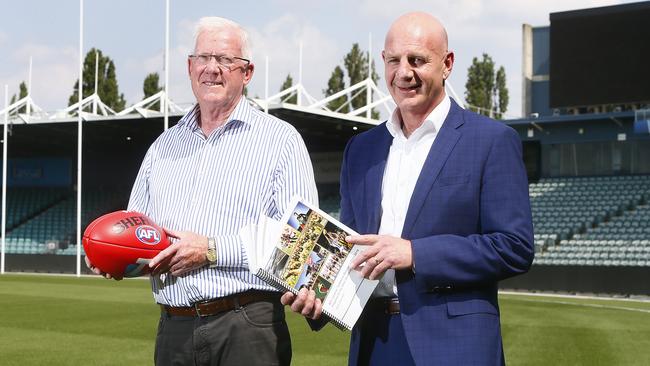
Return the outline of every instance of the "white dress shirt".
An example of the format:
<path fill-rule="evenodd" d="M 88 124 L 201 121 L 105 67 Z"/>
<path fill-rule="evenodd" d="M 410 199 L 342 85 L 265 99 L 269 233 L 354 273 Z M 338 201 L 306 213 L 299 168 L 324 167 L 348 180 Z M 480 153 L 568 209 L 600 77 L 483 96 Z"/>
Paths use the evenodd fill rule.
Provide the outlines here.
<path fill-rule="evenodd" d="M 298 195 L 317 206 L 318 200 L 311 161 L 304 143 L 296 129 L 287 123 L 255 109 L 243 96 L 226 123 L 205 137 L 199 125 L 199 109 L 198 104 L 174 126 L 163 133 L 152 145 L 145 157 L 133 188 L 128 208 L 146 214 L 160 226 L 174 230 L 186 230 L 217 239 L 217 268 L 204 266 L 177 277 L 167 274 L 152 277 L 152 288 L 156 302 L 173 306 L 188 306 L 196 302 L 230 295 L 251 289 L 275 290 L 250 273 L 248 263 L 239 234 L 240 228 L 258 220 L 260 213 L 279 220 L 294 195 Z"/>
<path fill-rule="evenodd" d="M 422 124 L 408 138 L 403 134 L 402 123 L 397 107 L 393 112 L 386 126 L 393 139 L 389 152 L 382 182 L 381 221 L 378 234 L 401 237 L 405 219 L 414 189 L 426 159 L 438 133 L 449 112 L 451 104 L 449 97 L 445 96 L 441 103 L 428 115 Z M 373 297 L 395 297 L 397 293 L 394 269 L 387 270 L 373 293 Z"/>

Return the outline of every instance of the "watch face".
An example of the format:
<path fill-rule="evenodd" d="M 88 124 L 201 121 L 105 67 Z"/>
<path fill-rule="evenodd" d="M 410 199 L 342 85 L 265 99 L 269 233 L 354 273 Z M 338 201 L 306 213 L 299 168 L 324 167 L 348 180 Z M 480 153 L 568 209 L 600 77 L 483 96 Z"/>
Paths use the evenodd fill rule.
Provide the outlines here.
<path fill-rule="evenodd" d="M 211 262 L 215 262 L 216 260 L 216 251 L 212 250 L 208 250 L 208 251 L 206 255 L 208 261 Z"/>

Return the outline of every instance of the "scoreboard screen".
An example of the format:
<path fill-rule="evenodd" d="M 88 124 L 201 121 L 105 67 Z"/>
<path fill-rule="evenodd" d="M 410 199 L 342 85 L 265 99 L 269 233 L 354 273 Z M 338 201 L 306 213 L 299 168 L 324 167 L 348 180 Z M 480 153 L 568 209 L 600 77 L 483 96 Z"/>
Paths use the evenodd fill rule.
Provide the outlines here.
<path fill-rule="evenodd" d="M 641 2 L 622 5 L 554 13 L 550 13 L 550 104 L 552 108 L 565 107 L 575 107 L 606 104 L 642 103 L 650 101 L 650 2 Z"/>

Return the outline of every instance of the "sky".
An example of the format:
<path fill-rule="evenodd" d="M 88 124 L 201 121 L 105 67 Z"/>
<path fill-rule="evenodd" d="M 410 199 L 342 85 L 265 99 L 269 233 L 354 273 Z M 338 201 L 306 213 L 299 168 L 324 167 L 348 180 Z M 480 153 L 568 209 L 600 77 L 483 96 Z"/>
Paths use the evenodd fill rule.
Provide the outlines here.
<path fill-rule="evenodd" d="M 399 15 L 411 11 L 426 11 L 438 17 L 448 30 L 450 50 L 455 52 L 455 64 L 449 81 L 459 97 L 464 97 L 467 70 L 474 58 L 486 53 L 492 57 L 496 65 L 505 67 L 510 100 L 506 118 L 521 117 L 522 23 L 545 27 L 549 22 L 549 13 L 625 3 L 632 1 L 598 0 L 556 0 L 534 1 L 510 0 L 360 0 L 304 1 L 272 0 L 262 1 L 170 0 L 170 98 L 179 105 L 194 102 L 187 73 L 186 61 L 193 48 L 193 25 L 202 16 L 220 16 L 236 21 L 246 28 L 251 35 L 255 73 L 249 88 L 249 96 L 264 96 L 266 71 L 264 59 L 269 58 L 269 94 L 278 92 L 288 73 L 298 83 L 300 43 L 303 48 L 302 84 L 313 97 L 321 99 L 332 69 L 341 63 L 355 42 L 364 50 L 370 49 L 380 76 L 379 88 L 386 91 L 381 52 L 385 35 L 390 25 Z M 0 101 L 4 101 L 4 85 L 8 85 L 10 96 L 18 93 L 20 81 L 28 81 L 30 56 L 33 60 L 32 73 L 32 97 L 37 105 L 46 111 L 54 111 L 65 108 L 78 76 L 79 58 L 79 0 L 0 0 Z M 143 98 L 142 84 L 147 73 L 158 72 L 163 80 L 165 29 L 165 0 L 84 0 L 83 55 L 92 47 L 98 48 L 115 61 L 119 88 L 130 106 Z"/>

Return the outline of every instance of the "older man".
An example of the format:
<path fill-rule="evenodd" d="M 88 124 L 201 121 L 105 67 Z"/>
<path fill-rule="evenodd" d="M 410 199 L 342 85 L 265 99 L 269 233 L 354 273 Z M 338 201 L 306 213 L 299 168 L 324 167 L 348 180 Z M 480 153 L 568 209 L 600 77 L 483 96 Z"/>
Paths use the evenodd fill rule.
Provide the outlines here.
<path fill-rule="evenodd" d="M 174 126 L 160 136 L 146 154 L 131 194 L 129 209 L 145 213 L 177 239 L 174 244 L 154 258 L 150 265 L 154 270 L 152 285 L 154 297 L 162 308 L 155 348 L 155 365 L 289 365 L 291 358 L 291 343 L 279 294 L 250 273 L 238 231 L 248 223 L 256 222 L 261 213 L 279 220 L 294 194 L 317 204 L 317 196 L 310 159 L 299 133 L 288 124 L 252 108 L 242 95 L 254 72 L 247 34 L 239 25 L 225 18 L 201 18 L 197 25 L 194 52 L 188 58 L 188 72 L 197 105 Z"/>
<path fill-rule="evenodd" d="M 387 122 L 350 140 L 345 152 L 341 176 L 341 221 L 364 235 L 348 238 L 350 242 L 368 246 L 352 263 L 364 276 L 381 281 L 352 333 L 349 360 L 350 365 L 498 365 L 504 363 L 497 296 L 497 284 L 499 280 L 527 271 L 533 260 L 532 221 L 528 196 L 526 172 L 522 161 L 520 140 L 515 131 L 498 122 L 462 109 L 446 95 L 444 85 L 452 70 L 455 56 L 448 48 L 446 31 L 437 19 L 426 13 L 410 13 L 402 16 L 393 23 L 386 37 L 383 54 L 387 86 L 397 106 Z M 283 301 L 309 317 L 318 318 L 322 305 L 304 294 L 297 297 L 285 294 Z"/>

